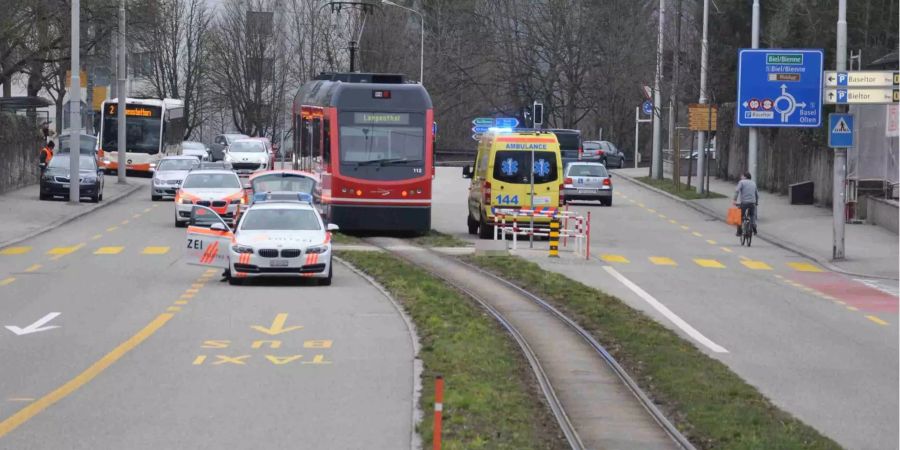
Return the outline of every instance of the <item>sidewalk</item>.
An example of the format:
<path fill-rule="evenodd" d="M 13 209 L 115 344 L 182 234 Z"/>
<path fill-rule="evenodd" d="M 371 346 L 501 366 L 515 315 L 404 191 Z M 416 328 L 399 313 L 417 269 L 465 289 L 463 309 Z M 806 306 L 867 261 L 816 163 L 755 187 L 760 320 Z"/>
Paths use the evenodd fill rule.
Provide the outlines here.
<path fill-rule="evenodd" d="M 899 236 L 879 226 L 864 224 L 845 224 L 845 261 L 832 261 L 833 216 L 830 209 L 809 205 L 790 205 L 787 196 L 760 191 L 760 202 L 758 215 L 759 237 L 773 244 L 812 259 L 833 270 L 851 275 L 898 279 L 898 259 L 900 255 L 898 251 Z M 661 193 L 701 212 L 724 221 L 734 193 L 735 183 L 712 178 L 710 182 L 710 190 L 728 196 L 724 198 L 686 201 L 665 193 Z M 649 189 L 656 190 L 634 180 L 647 175 L 647 168 L 621 169 L 614 172 L 617 176 Z"/>
<path fill-rule="evenodd" d="M 2 222 L 0 229 L 0 249 L 33 237 L 112 203 L 146 186 L 149 180 L 129 178 L 127 186 L 116 183 L 116 177 L 106 177 L 103 194 L 104 199 L 98 203 L 90 203 L 85 200 L 74 206 L 63 200 L 39 201 L 37 184 L 0 194 L 0 215 Z"/>

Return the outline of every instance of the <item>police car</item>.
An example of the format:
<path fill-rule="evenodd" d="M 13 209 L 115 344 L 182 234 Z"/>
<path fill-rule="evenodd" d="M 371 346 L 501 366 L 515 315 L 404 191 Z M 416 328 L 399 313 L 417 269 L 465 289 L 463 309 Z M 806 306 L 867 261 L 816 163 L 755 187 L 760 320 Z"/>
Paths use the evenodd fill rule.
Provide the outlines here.
<path fill-rule="evenodd" d="M 292 192 L 256 194 L 253 204 L 243 212 L 235 229 L 231 230 L 223 219 L 208 207 L 195 205 L 191 214 L 191 224 L 188 229 L 186 239 L 186 258 L 189 264 L 224 268 L 230 284 L 242 284 L 245 279 L 257 277 L 304 277 L 317 279 L 319 285 L 330 285 L 332 278 L 332 257 L 331 232 L 338 229 L 337 225 L 324 223 L 319 213 L 312 204 L 312 198 L 309 194 Z"/>

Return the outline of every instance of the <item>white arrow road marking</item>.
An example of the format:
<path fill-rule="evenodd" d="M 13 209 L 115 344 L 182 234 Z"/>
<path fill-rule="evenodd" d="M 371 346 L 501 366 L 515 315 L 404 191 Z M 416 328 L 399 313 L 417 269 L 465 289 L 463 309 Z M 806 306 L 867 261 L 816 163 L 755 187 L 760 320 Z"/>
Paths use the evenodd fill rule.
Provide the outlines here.
<path fill-rule="evenodd" d="M 47 330 L 58 328 L 58 325 L 42 326 L 49 322 L 62 313 L 56 312 L 51 312 L 35 322 L 23 328 L 9 325 L 5 327 L 17 335 L 24 335 Z"/>

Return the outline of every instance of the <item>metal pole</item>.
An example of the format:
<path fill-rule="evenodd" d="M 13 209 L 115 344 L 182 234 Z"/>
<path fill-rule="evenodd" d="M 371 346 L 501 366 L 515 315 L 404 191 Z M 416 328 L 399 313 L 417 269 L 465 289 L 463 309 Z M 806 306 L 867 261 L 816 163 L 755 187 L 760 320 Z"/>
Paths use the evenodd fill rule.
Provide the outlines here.
<path fill-rule="evenodd" d="M 654 105 L 653 126 L 653 141 L 652 160 L 651 175 L 653 179 L 662 179 L 661 124 L 660 115 L 661 95 L 660 88 L 663 71 L 664 30 L 665 0 L 660 0 L 659 9 L 659 24 L 656 71 L 654 82 L 654 86 L 653 101 Z"/>
<path fill-rule="evenodd" d="M 117 72 L 118 76 L 117 98 L 118 102 L 117 113 L 117 124 L 118 128 L 117 145 L 117 182 L 120 184 L 126 184 L 127 161 L 126 120 L 127 77 L 126 68 L 126 30 L 125 7 L 125 0 L 120 0 L 118 13 L 119 27 L 117 52 L 118 56 Z"/>
<path fill-rule="evenodd" d="M 635 132 L 634 155 L 634 168 L 636 169 L 638 168 L 639 150 L 639 133 L 640 107 L 635 107 Z"/>
<path fill-rule="evenodd" d="M 424 38 L 424 15 L 420 13 L 416 12 L 420 17 L 421 26 L 420 35 L 420 72 L 419 83 L 424 84 Z"/>
<path fill-rule="evenodd" d="M 699 104 L 707 104 L 707 82 L 708 60 L 708 32 L 709 10 L 709 0 L 704 0 L 703 11 L 703 26 L 701 46 L 700 93 Z M 698 147 L 700 152 L 697 162 L 697 176 L 700 181 L 697 185 L 696 193 L 701 194 L 706 190 L 703 181 L 703 176 L 706 169 L 705 149 L 706 139 L 706 131 L 699 131 L 697 134 Z M 692 154 L 694 149 L 691 149 Z"/>
<path fill-rule="evenodd" d="M 531 154 L 531 163 L 530 186 L 530 205 L 532 211 L 530 221 L 530 232 L 529 234 L 530 248 L 533 248 L 534 240 L 534 213 L 535 209 L 534 198 L 534 186 L 535 166 L 534 168 L 535 160 L 535 149 L 532 147 L 530 154 Z"/>
<path fill-rule="evenodd" d="M 758 183 L 757 170 L 758 138 L 758 129 L 751 127 L 748 131 L 748 158 L 747 167 L 753 180 Z M 755 49 L 759 48 L 760 9 L 759 0 L 754 0 L 752 10 L 752 43 L 751 47 Z"/>
<path fill-rule="evenodd" d="M 837 148 L 834 155 L 833 174 L 833 260 L 843 260 L 845 256 L 845 196 L 847 148 Z M 846 0 L 840 0 L 837 25 L 836 50 L 836 71 L 846 71 L 847 37 Z M 846 106 L 840 105 L 835 108 L 837 112 L 846 112 Z"/>
<path fill-rule="evenodd" d="M 70 105 L 70 132 L 72 137 L 70 140 L 69 202 L 76 204 L 80 201 L 80 151 L 81 121 L 80 50 L 80 0 L 72 0 L 71 9 L 71 82 Z"/>

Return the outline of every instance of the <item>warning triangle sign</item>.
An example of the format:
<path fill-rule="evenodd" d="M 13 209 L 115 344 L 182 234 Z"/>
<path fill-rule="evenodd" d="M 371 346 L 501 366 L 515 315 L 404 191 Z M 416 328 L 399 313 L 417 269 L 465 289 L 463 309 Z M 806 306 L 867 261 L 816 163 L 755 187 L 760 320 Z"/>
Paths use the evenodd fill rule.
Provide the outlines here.
<path fill-rule="evenodd" d="M 844 119 L 840 118 L 835 125 L 832 131 L 834 133 L 851 133 L 851 131 L 848 125 Z"/>

